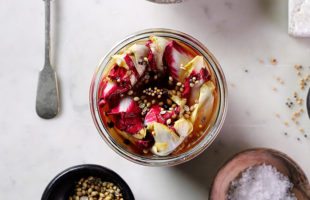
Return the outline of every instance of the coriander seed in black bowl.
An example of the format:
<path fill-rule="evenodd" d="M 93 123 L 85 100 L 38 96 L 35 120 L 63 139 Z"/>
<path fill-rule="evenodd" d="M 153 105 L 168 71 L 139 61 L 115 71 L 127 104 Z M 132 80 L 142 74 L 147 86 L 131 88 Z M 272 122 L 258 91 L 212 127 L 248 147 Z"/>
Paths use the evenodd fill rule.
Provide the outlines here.
<path fill-rule="evenodd" d="M 135 200 L 131 190 L 125 181 L 117 174 L 113 171 L 102 166 L 89 164 L 80 165 L 69 168 L 59 174 L 49 183 L 44 192 L 42 196 L 41 200 Z"/>

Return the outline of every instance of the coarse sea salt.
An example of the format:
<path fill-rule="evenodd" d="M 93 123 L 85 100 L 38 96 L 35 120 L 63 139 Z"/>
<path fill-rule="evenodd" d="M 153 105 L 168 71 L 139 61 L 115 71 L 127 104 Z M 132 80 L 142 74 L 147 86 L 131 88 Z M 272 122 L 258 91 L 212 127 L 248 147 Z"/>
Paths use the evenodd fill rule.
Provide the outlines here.
<path fill-rule="evenodd" d="M 263 164 L 258 166 L 254 166 L 247 169 L 242 173 L 242 177 L 233 181 L 230 186 L 228 194 L 226 197 L 227 200 L 298 200 L 291 192 L 293 185 L 286 176 L 279 172 L 273 166 Z"/>

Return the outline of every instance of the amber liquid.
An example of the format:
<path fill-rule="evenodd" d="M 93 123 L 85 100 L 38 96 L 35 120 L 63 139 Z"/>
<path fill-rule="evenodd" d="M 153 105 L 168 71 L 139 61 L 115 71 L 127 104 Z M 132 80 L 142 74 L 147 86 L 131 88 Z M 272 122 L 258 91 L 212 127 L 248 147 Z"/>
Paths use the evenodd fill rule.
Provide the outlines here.
<path fill-rule="evenodd" d="M 168 156 L 175 156 L 185 152 L 192 148 L 200 142 L 208 133 L 215 121 L 218 113 L 219 105 L 219 92 L 216 78 L 207 60 L 204 61 L 208 64 L 208 70 L 211 76 L 211 80 L 215 86 L 215 89 L 213 94 L 214 100 L 212 112 L 211 117 L 204 122 L 200 128 L 197 123 L 194 125 L 192 133 L 180 144 L 176 150 Z M 115 120 L 109 116 L 105 113 L 108 112 L 106 105 L 102 108 L 99 107 L 101 119 L 107 129 L 114 140 L 120 145 L 124 148 L 133 153 L 145 156 L 146 157 L 157 157 L 150 152 L 147 153 L 140 150 L 132 143 L 128 139 L 123 137 L 123 136 L 115 126 L 112 127 L 110 122 Z M 146 83 L 140 79 L 133 88 L 134 94 L 130 97 L 136 96 L 140 97 L 144 95 L 142 91 L 143 91 L 144 89 L 158 87 L 156 88 L 174 89 L 175 84 L 171 86 L 168 83 L 169 77 L 167 73 L 162 74 L 154 74 L 152 73 L 148 83 Z M 189 46 L 175 39 L 173 39 L 177 42 L 193 55 L 193 57 L 200 55 L 199 53 Z M 116 54 L 121 54 L 129 48 L 134 44 L 145 44 L 148 40 L 141 40 L 130 44 L 125 47 Z M 114 64 L 115 63 L 109 62 L 102 75 L 102 77 L 106 77 Z M 159 100 L 155 97 L 146 96 L 146 100 L 149 102 L 155 99 L 159 102 Z M 124 92 L 124 96 L 118 98 L 124 98 L 129 95 Z M 99 88 L 98 93 L 98 97 L 100 97 L 101 88 Z M 153 77 L 157 75 L 158 77 L 155 81 Z M 160 101 L 166 102 L 166 99 L 160 99 Z M 198 113 L 198 115 L 203 115 L 203 113 Z M 170 40 L 170 38 L 165 38 Z"/>

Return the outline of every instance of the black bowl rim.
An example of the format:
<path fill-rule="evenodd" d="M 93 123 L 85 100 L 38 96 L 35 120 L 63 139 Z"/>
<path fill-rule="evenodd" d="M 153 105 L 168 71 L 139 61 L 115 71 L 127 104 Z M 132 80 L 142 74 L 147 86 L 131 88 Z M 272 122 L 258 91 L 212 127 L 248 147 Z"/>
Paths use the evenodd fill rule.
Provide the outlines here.
<path fill-rule="evenodd" d="M 109 174 L 115 177 L 116 177 L 117 181 L 118 184 L 122 185 L 124 191 L 129 194 L 129 199 L 127 200 L 135 200 L 134 196 L 130 188 L 126 182 L 121 178 L 122 177 L 112 170 L 106 167 L 100 165 L 92 164 L 80 164 L 82 165 L 78 165 L 70 167 L 57 174 L 49 183 L 46 187 L 42 195 L 41 200 L 48 200 L 48 198 L 51 194 L 51 192 L 56 183 L 61 180 L 61 178 L 69 174 L 74 171 L 78 171 L 84 169 L 88 169 L 93 170 L 102 171 L 107 174 Z"/>

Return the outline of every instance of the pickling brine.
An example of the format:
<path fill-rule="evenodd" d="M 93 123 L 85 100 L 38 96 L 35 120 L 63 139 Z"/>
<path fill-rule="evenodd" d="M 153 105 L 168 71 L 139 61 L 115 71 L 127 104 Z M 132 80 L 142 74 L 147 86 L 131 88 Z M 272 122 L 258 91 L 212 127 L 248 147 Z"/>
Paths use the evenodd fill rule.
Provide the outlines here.
<path fill-rule="evenodd" d="M 109 133 L 118 144 L 129 151 L 147 156 L 161 156 L 176 155 L 185 152 L 200 142 L 206 135 L 216 119 L 219 107 L 219 94 L 216 77 L 213 72 L 207 60 L 191 47 L 180 41 L 169 38 L 155 36 L 151 36 L 148 40 L 140 40 L 130 44 L 111 57 L 101 77 L 98 91 L 98 107 L 102 121 L 108 130 Z"/>

